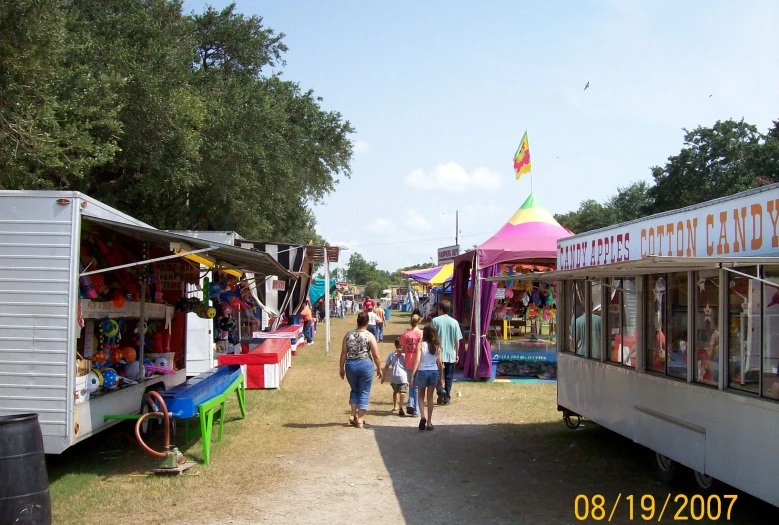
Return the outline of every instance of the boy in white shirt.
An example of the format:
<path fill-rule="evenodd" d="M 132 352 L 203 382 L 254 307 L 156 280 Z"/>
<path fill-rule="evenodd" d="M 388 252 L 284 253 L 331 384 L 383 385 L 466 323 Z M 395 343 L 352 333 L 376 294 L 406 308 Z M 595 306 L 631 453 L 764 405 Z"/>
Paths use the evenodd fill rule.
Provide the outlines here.
<path fill-rule="evenodd" d="M 368 324 L 367 328 L 370 333 L 373 334 L 378 343 L 378 338 L 377 323 L 379 319 L 377 314 L 374 312 L 372 307 L 367 308 L 368 318 Z"/>
<path fill-rule="evenodd" d="M 400 342 L 400 338 L 396 338 L 395 343 L 395 352 L 390 354 L 386 361 L 384 371 L 381 382 L 383 384 L 388 372 L 389 368 L 392 367 L 391 381 L 390 383 L 393 389 L 393 412 L 398 411 L 400 416 L 406 416 L 403 408 L 404 404 L 404 396 L 409 390 L 408 377 L 405 365 L 405 352 Z"/>

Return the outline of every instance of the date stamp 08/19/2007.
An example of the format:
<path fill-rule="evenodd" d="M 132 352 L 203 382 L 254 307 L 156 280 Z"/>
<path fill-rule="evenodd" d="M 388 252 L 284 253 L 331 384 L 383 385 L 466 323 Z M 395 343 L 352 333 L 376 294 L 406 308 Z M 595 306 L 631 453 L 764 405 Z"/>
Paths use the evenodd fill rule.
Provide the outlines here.
<path fill-rule="evenodd" d="M 669 493 L 665 499 L 657 499 L 652 495 L 648 494 L 637 496 L 631 494 L 625 495 L 620 493 L 610 504 L 603 495 L 597 494 L 590 496 L 579 494 L 574 501 L 574 515 L 578 521 L 592 520 L 610 522 L 616 515 L 620 519 L 627 517 L 631 521 L 700 521 L 704 519 L 729 521 L 738 495 L 712 495 L 708 496 L 696 495 L 689 497 L 683 494 L 673 496 Z"/>

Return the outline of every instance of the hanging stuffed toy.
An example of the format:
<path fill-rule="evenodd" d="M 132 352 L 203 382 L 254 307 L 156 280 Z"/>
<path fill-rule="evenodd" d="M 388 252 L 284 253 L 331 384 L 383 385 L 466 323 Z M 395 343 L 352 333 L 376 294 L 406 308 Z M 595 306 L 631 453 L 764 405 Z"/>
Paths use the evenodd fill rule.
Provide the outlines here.
<path fill-rule="evenodd" d="M 542 317 L 543 321 L 548 322 L 551 320 L 551 311 L 549 306 L 545 305 L 543 309 L 543 315 Z"/>
<path fill-rule="evenodd" d="M 529 319 L 534 320 L 535 320 L 538 314 L 538 311 L 535 304 L 531 303 L 528 308 L 527 314 L 528 314 Z"/>

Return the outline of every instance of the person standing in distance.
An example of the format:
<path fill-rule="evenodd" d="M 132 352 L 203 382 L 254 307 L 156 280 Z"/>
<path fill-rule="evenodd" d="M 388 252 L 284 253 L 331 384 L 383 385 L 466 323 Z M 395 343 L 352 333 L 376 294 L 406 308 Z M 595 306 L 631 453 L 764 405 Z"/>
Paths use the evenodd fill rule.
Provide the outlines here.
<path fill-rule="evenodd" d="M 373 312 L 376 314 L 377 318 L 376 326 L 377 340 L 382 343 L 383 337 L 384 327 L 386 322 L 386 318 L 384 308 L 379 304 L 373 308 Z"/>
<path fill-rule="evenodd" d="M 371 311 L 370 309 L 374 308 L 377 304 L 369 297 L 371 296 L 365 296 L 365 299 L 363 303 L 363 310 L 367 312 Z"/>
<path fill-rule="evenodd" d="M 459 341 L 463 338 L 461 329 L 459 323 L 449 315 L 451 311 L 451 303 L 447 300 L 443 300 L 438 305 L 438 315 L 432 320 L 431 324 L 436 327 L 441 348 L 444 376 L 443 381 L 444 383 L 443 388 L 438 388 L 438 395 L 437 404 L 441 404 L 446 405 L 450 403 L 451 397 L 451 391 L 455 366 L 459 359 L 458 354 Z"/>
<path fill-rule="evenodd" d="M 301 321 L 303 322 L 303 334 L 306 340 L 306 344 L 311 344 L 313 340 L 313 318 L 312 313 L 310 307 L 310 302 L 307 298 L 304 304 L 299 313 L 301 317 Z"/>

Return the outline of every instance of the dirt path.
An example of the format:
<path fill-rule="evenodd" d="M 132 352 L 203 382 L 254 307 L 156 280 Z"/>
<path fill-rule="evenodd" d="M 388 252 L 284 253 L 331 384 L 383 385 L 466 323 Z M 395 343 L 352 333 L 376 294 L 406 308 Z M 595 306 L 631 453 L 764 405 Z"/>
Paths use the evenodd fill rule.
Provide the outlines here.
<path fill-rule="evenodd" d="M 307 446 L 292 450 L 277 458 L 284 480 L 275 489 L 246 497 L 224 517 L 207 522 L 213 525 L 260 523 L 309 524 L 353 522 L 420 525 L 481 523 L 488 524 L 525 524 L 579 523 L 574 514 L 574 501 L 578 494 L 602 494 L 612 502 L 617 494 L 653 495 L 660 503 L 669 492 L 679 493 L 657 483 L 652 475 L 648 451 L 589 422 L 576 431 L 566 429 L 555 409 L 556 386 L 552 384 L 525 385 L 456 383 L 453 390 L 461 392 L 451 405 L 434 409 L 435 432 L 420 432 L 416 427 L 418 419 L 391 414 L 391 391 L 388 385 L 373 384 L 369 417 L 372 429 L 357 429 L 346 425 L 348 386 L 335 382 L 333 395 L 344 408 L 334 422 L 330 410 L 306 424 L 288 423 L 284 426 L 298 430 Z M 392 350 L 389 344 L 402 330 L 401 318 L 390 323 L 385 344 L 381 345 L 382 359 Z M 758 512 L 742 507 L 738 523 L 763 523 Z M 299 367 L 287 388 L 309 388 L 309 384 L 297 382 L 309 372 Z M 631 523 L 626 507 L 614 516 L 611 523 Z M 336 344 L 326 365 L 336 375 L 338 349 Z M 322 367 L 322 362 L 305 365 Z"/>
<path fill-rule="evenodd" d="M 113 525 L 136 524 L 180 525 L 202 523 L 209 525 L 264 523 L 293 524 L 369 523 L 399 525 L 448 524 L 578 523 L 573 511 L 576 496 L 602 494 L 608 502 L 633 494 L 637 503 L 645 493 L 662 502 L 670 492 L 675 495 L 685 487 L 669 488 L 654 481 L 649 451 L 589 422 L 576 431 L 567 430 L 556 410 L 556 384 L 455 383 L 452 405 L 435 408 L 435 432 L 418 432 L 416 418 L 402 418 L 391 412 L 391 387 L 374 383 L 371 395 L 370 430 L 348 426 L 348 384 L 337 376 L 341 338 L 354 323 L 354 317 L 334 321 L 331 353 L 325 356 L 322 330 L 313 345 L 298 352 L 280 390 L 252 390 L 247 392 L 248 419 L 236 420 L 237 408 L 229 403 L 224 441 L 212 444 L 212 464 L 196 466 L 197 476 L 182 478 L 134 477 L 128 474 L 153 467 L 155 461 L 141 452 L 125 426 L 86 441 L 61 456 L 48 459 L 55 523 L 97 523 L 105 520 L 108 501 Z M 741 494 L 731 523 L 752 524 L 775 523 L 776 509 Z M 379 353 L 386 358 L 394 338 L 404 330 L 407 317 L 393 315 Z M 200 462 L 202 445 L 199 440 L 178 445 L 186 456 Z M 613 515 L 612 523 L 631 523 L 626 506 Z"/>

